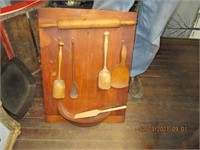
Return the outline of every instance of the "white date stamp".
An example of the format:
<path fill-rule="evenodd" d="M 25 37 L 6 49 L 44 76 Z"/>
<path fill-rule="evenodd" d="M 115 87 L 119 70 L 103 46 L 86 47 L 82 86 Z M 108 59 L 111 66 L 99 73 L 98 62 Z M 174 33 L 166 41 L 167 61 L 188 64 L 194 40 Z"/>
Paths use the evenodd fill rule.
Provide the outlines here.
<path fill-rule="evenodd" d="M 143 132 L 185 132 L 187 131 L 187 127 L 185 126 L 167 126 L 163 125 L 165 126 L 140 126 L 138 129 L 138 131 Z"/>

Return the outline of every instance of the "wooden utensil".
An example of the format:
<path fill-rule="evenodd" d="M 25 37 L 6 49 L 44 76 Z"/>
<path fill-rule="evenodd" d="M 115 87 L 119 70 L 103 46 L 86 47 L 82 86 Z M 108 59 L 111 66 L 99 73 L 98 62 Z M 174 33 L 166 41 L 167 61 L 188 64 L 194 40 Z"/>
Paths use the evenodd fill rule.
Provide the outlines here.
<path fill-rule="evenodd" d="M 58 27 L 60 29 L 79 29 L 96 28 L 117 28 L 121 26 L 122 25 L 135 25 L 136 23 L 136 21 L 132 20 L 121 21 L 120 19 L 115 19 L 111 18 L 113 19 L 68 19 L 58 20 L 57 22 L 51 23 L 43 23 L 39 24 L 39 27 L 44 28 L 54 27 Z"/>
<path fill-rule="evenodd" d="M 120 107 L 111 108 L 103 110 L 99 110 L 97 109 L 84 112 L 76 114 L 74 117 L 74 119 L 84 118 L 97 116 L 98 114 L 102 113 L 109 112 L 117 110 L 125 109 L 128 107 L 126 106 L 118 106 Z"/>
<path fill-rule="evenodd" d="M 126 62 L 127 50 L 124 44 L 122 44 L 121 57 L 121 63 L 112 71 L 111 78 L 111 86 L 115 88 L 123 88 L 128 86 L 130 74 L 129 68 L 126 66 Z"/>
<path fill-rule="evenodd" d="M 75 79 L 75 67 L 74 58 L 75 60 L 74 53 L 74 40 L 72 37 L 72 85 L 70 93 L 70 97 L 73 99 L 76 99 L 78 96 L 78 90 L 77 85 Z"/>
<path fill-rule="evenodd" d="M 53 85 L 53 98 L 57 99 L 61 99 L 65 97 L 65 84 L 64 80 L 61 79 L 61 71 L 62 55 L 62 48 L 64 45 L 64 43 L 59 40 L 59 46 L 58 61 L 58 75 L 56 80 L 54 80 Z"/>
<path fill-rule="evenodd" d="M 74 124 L 78 125 L 79 126 L 92 126 L 97 124 L 101 122 L 105 119 L 107 118 L 110 113 L 108 112 L 99 114 L 98 116 L 93 117 L 83 118 L 75 119 L 75 114 L 70 112 L 69 109 L 70 106 L 65 102 L 67 101 L 61 101 L 63 100 L 59 101 L 57 106 L 59 113 L 60 114 L 62 115 L 62 119 L 64 118 L 73 123 Z"/>
<path fill-rule="evenodd" d="M 119 19 L 115 19 L 111 18 L 113 19 L 63 19 L 56 21 L 58 22 L 50 23 L 43 23 L 39 24 L 40 29 L 41 28 L 58 27 L 60 29 L 80 29 L 97 28 L 118 28 L 122 25 L 135 25 L 137 22 L 133 20 L 128 20 L 122 21 Z"/>
<path fill-rule="evenodd" d="M 98 87 L 101 89 L 105 89 L 103 90 L 109 89 L 111 85 L 110 86 L 111 82 L 111 74 L 108 70 L 106 66 L 107 61 L 107 57 L 108 43 L 108 37 L 110 33 L 108 32 L 104 32 L 104 66 L 102 70 L 100 71 L 98 79 Z"/>

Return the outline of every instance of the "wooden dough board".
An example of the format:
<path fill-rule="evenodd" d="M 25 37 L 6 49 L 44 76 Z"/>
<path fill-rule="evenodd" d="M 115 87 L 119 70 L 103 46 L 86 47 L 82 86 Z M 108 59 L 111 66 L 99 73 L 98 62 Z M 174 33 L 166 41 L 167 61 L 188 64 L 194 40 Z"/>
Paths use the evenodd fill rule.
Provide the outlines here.
<path fill-rule="evenodd" d="M 46 28 L 39 28 L 42 66 L 42 71 L 44 95 L 44 103 L 45 121 L 50 122 L 54 122 L 67 121 L 61 114 L 58 109 L 58 105 L 62 105 L 69 113 L 74 114 L 93 109 L 102 109 L 127 104 L 128 92 L 128 87 L 120 89 L 111 88 L 108 90 L 102 90 L 98 88 L 98 75 L 103 66 L 103 53 L 104 31 L 110 31 L 107 59 L 107 67 L 110 72 L 120 63 L 120 57 L 121 43 L 123 39 L 127 49 L 127 55 L 126 64 L 131 68 L 132 55 L 135 31 L 135 25 L 131 26 L 122 26 L 118 28 L 84 29 L 71 29 L 61 30 L 56 27 Z M 39 24 L 49 22 L 57 22 L 58 19 L 95 19 L 102 18 L 107 19 L 116 18 L 122 20 L 136 20 L 136 13 L 130 12 L 124 12 L 105 10 L 67 9 L 69 8 L 41 8 L 39 11 Z M 63 52 L 63 59 L 61 71 L 61 76 L 66 85 L 66 95 L 64 99 L 56 100 L 52 97 L 52 85 L 57 75 L 57 67 L 58 43 L 58 38 L 59 36 L 64 43 Z M 74 37 L 75 47 L 75 77 L 79 92 L 79 96 L 76 100 L 69 97 L 72 84 L 72 60 L 71 38 Z M 123 122 L 125 118 L 125 110 L 111 112 L 109 115 L 103 122 Z"/>

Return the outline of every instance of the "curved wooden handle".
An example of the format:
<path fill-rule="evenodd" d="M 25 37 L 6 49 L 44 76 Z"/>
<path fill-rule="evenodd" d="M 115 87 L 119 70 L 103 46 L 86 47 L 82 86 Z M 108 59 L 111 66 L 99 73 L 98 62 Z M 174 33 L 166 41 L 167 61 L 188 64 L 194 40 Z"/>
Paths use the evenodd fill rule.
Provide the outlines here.
<path fill-rule="evenodd" d="M 57 26 L 60 29 L 79 29 L 96 28 L 117 28 L 121 26 L 122 25 L 135 25 L 136 23 L 136 21 L 130 20 L 122 21 L 119 19 L 65 19 L 61 20 L 58 20 L 57 23 L 43 23 L 39 24 L 39 27 L 47 28 L 48 27 L 53 27 Z"/>
<path fill-rule="evenodd" d="M 62 57 L 62 48 L 64 45 L 64 43 L 60 41 L 59 42 L 59 47 L 58 60 L 58 75 L 57 79 L 61 79 L 61 71 Z"/>

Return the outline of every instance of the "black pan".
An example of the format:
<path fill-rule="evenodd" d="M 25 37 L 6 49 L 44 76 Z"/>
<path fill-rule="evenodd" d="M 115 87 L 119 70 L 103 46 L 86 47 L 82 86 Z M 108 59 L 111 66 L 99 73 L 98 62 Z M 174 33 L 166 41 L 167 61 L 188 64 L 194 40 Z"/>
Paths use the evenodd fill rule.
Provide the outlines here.
<path fill-rule="evenodd" d="M 31 74 L 31 73 L 25 65 L 19 59 L 15 57 L 7 62 L 3 67 L 1 71 L 1 98 L 2 104 L 5 109 L 10 115 L 12 117 L 16 119 L 19 119 L 23 117 L 26 113 L 30 107 L 33 101 L 35 92 L 36 84 L 34 78 Z"/>

